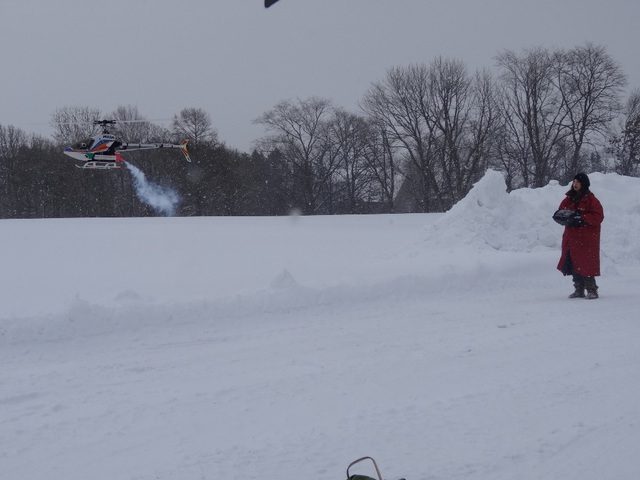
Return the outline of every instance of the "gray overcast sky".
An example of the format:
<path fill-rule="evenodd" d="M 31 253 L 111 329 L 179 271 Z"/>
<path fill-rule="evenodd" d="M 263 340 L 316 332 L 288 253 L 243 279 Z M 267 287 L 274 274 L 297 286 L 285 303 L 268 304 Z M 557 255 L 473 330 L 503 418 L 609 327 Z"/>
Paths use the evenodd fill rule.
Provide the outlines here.
<path fill-rule="evenodd" d="M 330 98 L 337 104 L 352 110 L 373 81 L 382 80 L 389 67 L 429 61 L 439 55 L 463 60 L 471 70 L 484 67 L 494 68 L 494 56 L 505 48 L 517 51 L 534 46 L 569 48 L 589 41 L 606 47 L 628 75 L 631 89 L 640 87 L 640 0 L 281 0 L 266 11 L 261 0 L 1 0 L 0 56 L 2 61 L 0 80 L 0 124 L 17 126 L 30 133 L 51 134 L 48 124 L 55 109 L 66 106 L 98 106 L 106 115 L 120 105 L 135 105 L 147 119 L 169 119 L 184 107 L 199 107 L 208 112 L 223 141 L 229 146 L 245 151 L 265 132 L 251 121 L 283 99 L 314 96 Z"/>

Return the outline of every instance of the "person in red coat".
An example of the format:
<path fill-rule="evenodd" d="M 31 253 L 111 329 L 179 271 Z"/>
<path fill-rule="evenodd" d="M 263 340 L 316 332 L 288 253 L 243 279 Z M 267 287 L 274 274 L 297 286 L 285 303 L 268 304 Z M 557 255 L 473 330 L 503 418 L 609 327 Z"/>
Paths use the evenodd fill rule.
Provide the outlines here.
<path fill-rule="evenodd" d="M 590 190 L 590 181 L 586 173 L 577 173 L 574 178 L 570 189 L 558 208 L 576 211 L 571 221 L 565 228 L 562 239 L 562 254 L 557 267 L 564 275 L 572 275 L 575 290 L 568 298 L 577 298 L 598 299 L 598 292 L 595 277 L 600 275 L 600 242 L 601 224 L 604 218 L 604 212 L 601 203 Z M 587 292 L 585 297 L 585 288 Z"/>

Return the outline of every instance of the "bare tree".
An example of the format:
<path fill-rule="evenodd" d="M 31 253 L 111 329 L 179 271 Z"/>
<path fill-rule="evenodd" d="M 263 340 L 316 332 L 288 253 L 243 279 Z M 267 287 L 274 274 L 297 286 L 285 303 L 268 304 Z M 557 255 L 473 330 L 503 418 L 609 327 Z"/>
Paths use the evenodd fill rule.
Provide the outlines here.
<path fill-rule="evenodd" d="M 363 109 L 380 125 L 384 125 L 386 138 L 403 152 L 409 164 L 404 167 L 405 182 L 410 182 L 416 195 L 420 211 L 446 210 L 465 195 L 473 183 L 484 173 L 491 144 L 495 136 L 497 113 L 494 82 L 486 71 L 470 77 L 464 64 L 456 60 L 437 58 L 428 66 L 423 64 L 388 70 L 385 81 L 375 83 L 365 95 L 362 104 Z"/>
<path fill-rule="evenodd" d="M 144 142 L 151 141 L 156 127 L 143 116 L 140 113 L 136 106 L 128 105 L 117 106 L 115 111 L 111 113 L 109 118 L 116 121 L 116 125 L 113 132 L 121 142 Z"/>
<path fill-rule="evenodd" d="M 335 108 L 329 126 L 331 141 L 337 151 L 338 166 L 336 172 L 339 179 L 338 183 L 342 190 L 342 213 L 359 213 L 364 207 L 365 196 L 369 200 L 367 193 L 370 188 L 373 178 L 366 160 L 366 153 L 372 140 L 370 123 L 363 117 L 349 112 L 341 108 Z"/>
<path fill-rule="evenodd" d="M 515 155 L 519 165 L 522 186 L 543 186 L 552 178 L 569 179 L 579 170 L 584 169 L 597 152 L 596 147 L 603 144 L 607 127 L 620 112 L 620 97 L 627 80 L 621 68 L 607 53 L 605 48 L 588 43 L 566 51 L 562 50 L 550 51 L 541 47 L 526 50 L 520 55 L 509 50 L 497 56 L 497 62 L 501 72 L 504 126 L 501 147 L 503 155 Z M 591 153 L 583 152 L 586 145 L 592 146 Z"/>
<path fill-rule="evenodd" d="M 264 125 L 270 134 L 262 141 L 270 151 L 278 150 L 289 168 L 291 179 L 291 196 L 295 205 L 305 213 L 314 214 L 327 212 L 326 202 L 329 201 L 332 188 L 331 180 L 337 168 L 336 151 L 329 142 L 328 131 L 328 122 L 332 114 L 331 104 L 329 100 L 317 97 L 311 97 L 305 100 L 292 101 L 288 100 L 281 101 L 274 107 L 256 119 L 255 123 Z"/>
<path fill-rule="evenodd" d="M 430 93 L 431 101 L 427 104 L 430 108 L 428 114 L 431 118 L 432 128 L 437 139 L 435 154 L 439 165 L 438 172 L 441 193 L 440 200 L 442 206 L 447 209 L 467 194 L 471 187 L 484 173 L 495 136 L 497 113 L 493 79 L 487 71 L 477 73 L 472 78 L 467 72 L 466 66 L 460 61 L 438 58 L 430 65 Z"/>
<path fill-rule="evenodd" d="M 557 171 L 559 160 L 556 150 L 561 140 L 568 135 L 566 124 L 567 113 L 561 96 L 556 86 L 556 58 L 546 49 L 539 47 L 530 49 L 519 55 L 511 51 L 506 51 L 497 56 L 497 62 L 501 71 L 503 107 L 503 113 L 506 123 L 507 139 L 511 144 L 508 150 L 522 154 L 519 160 L 523 186 L 541 187 L 546 184 Z"/>
<path fill-rule="evenodd" d="M 435 137 L 430 124 L 430 118 L 427 114 L 429 98 L 429 70 L 423 63 L 406 67 L 393 67 L 388 69 L 384 79 L 373 83 L 361 101 L 361 107 L 373 120 L 378 125 L 384 127 L 385 142 L 394 147 L 388 151 L 396 150 L 410 164 L 413 175 L 408 176 L 405 167 L 405 182 L 410 181 L 413 186 L 412 190 L 420 211 L 429 211 L 433 209 L 431 200 L 434 193 L 438 194 L 438 184 L 433 165 L 434 158 L 432 152 L 435 147 Z"/>
<path fill-rule="evenodd" d="M 383 210 L 387 212 L 394 212 L 395 208 L 396 186 L 399 172 L 397 166 L 398 158 L 397 149 L 390 141 L 384 126 L 372 120 L 369 123 L 369 130 L 370 138 L 366 149 L 363 154 L 370 173 L 376 182 L 378 192 L 378 196 L 383 206 Z"/>
<path fill-rule="evenodd" d="M 0 158 L 4 161 L 14 158 L 18 155 L 19 149 L 27 144 L 27 137 L 24 131 L 12 125 L 4 126 L 0 125 Z"/>
<path fill-rule="evenodd" d="M 498 87 L 493 75 L 485 69 L 476 73 L 473 85 L 473 95 L 472 112 L 467 134 L 469 139 L 466 144 L 465 151 L 467 156 L 466 165 L 466 172 L 461 172 L 460 176 L 465 182 L 463 192 L 465 196 L 471 188 L 473 183 L 483 176 L 487 168 L 495 163 L 497 156 L 497 147 L 503 122 L 500 109 L 500 101 Z"/>
<path fill-rule="evenodd" d="M 85 106 L 77 107 L 69 106 L 57 109 L 52 115 L 50 124 L 53 130 L 53 138 L 58 142 L 62 144 L 71 144 L 81 139 L 91 137 L 99 132 L 99 127 L 93 124 L 95 121 L 100 120 L 101 112 L 99 108 Z"/>
<path fill-rule="evenodd" d="M 186 139 L 190 140 L 190 143 L 196 150 L 199 145 L 215 146 L 218 142 L 218 133 L 212 126 L 212 122 L 209 115 L 202 108 L 184 108 L 179 114 L 174 116 L 172 125 L 172 129 L 177 141 Z"/>
<path fill-rule="evenodd" d="M 27 136 L 22 130 L 11 125 L 6 126 L 0 125 L 0 212 L 6 212 L 8 217 L 14 217 L 18 206 L 17 192 L 19 188 L 19 182 L 16 177 L 20 150 L 26 146 L 27 142 Z"/>
<path fill-rule="evenodd" d="M 621 95 L 627 80 L 620 66 L 613 60 L 604 47 L 588 43 L 568 51 L 561 51 L 556 54 L 558 72 L 557 87 L 560 92 L 564 108 L 567 114 L 565 119 L 571 146 L 571 150 L 565 170 L 563 180 L 568 180 L 578 171 L 583 169 L 581 162 L 583 148 L 587 143 L 595 147 L 596 137 L 603 143 L 606 127 L 621 111 Z"/>

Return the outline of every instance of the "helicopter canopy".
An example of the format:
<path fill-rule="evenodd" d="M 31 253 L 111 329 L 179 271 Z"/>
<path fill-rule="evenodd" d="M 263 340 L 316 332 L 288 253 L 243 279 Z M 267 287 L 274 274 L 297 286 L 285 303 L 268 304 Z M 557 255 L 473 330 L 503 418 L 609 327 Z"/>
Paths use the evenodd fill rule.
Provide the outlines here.
<path fill-rule="evenodd" d="M 93 143 L 94 142 L 93 138 L 87 138 L 82 140 L 73 145 L 74 150 L 75 149 L 89 149 Z"/>

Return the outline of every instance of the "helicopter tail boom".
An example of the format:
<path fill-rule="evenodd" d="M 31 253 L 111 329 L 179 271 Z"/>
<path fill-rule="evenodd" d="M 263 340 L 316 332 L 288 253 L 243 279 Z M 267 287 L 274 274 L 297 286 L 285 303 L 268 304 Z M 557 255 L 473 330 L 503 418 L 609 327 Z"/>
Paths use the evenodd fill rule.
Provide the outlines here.
<path fill-rule="evenodd" d="M 120 145 L 118 149 L 124 151 L 147 150 L 151 149 L 174 148 L 179 148 L 185 157 L 186 160 L 190 162 L 190 157 L 189 153 L 187 149 L 188 140 L 184 140 L 181 144 L 161 143 L 146 144 L 138 143 L 137 144 L 131 143 L 124 143 Z"/>

